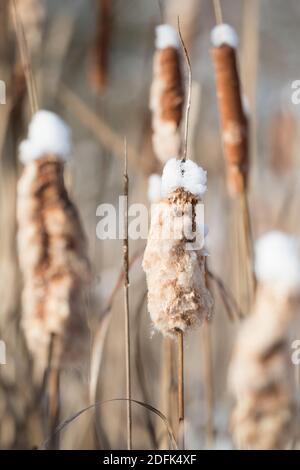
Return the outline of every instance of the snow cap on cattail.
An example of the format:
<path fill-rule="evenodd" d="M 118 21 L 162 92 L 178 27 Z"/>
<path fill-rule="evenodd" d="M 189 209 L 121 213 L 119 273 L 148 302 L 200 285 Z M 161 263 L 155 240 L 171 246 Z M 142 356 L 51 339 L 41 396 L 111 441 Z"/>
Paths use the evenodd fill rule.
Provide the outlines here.
<path fill-rule="evenodd" d="M 207 189 L 207 172 L 191 160 L 182 161 L 172 158 L 164 166 L 162 177 L 162 195 L 165 197 L 177 189 L 181 188 L 197 197 L 202 197 Z"/>
<path fill-rule="evenodd" d="M 255 259 L 255 268 L 257 280 L 261 283 L 267 284 L 275 288 L 277 287 L 287 291 L 300 290 L 300 247 L 299 240 L 295 237 L 286 234 L 279 231 L 271 231 L 264 235 L 257 241 L 255 249 L 256 254 Z"/>
<path fill-rule="evenodd" d="M 158 49 L 163 49 L 168 47 L 179 48 L 179 37 L 177 32 L 171 25 L 165 24 L 163 24 L 156 27 L 156 34 L 155 47 Z"/>
<path fill-rule="evenodd" d="M 41 45 L 43 38 L 43 34 L 47 16 L 47 4 L 46 0 L 15 0 L 15 4 L 26 38 L 29 53 L 31 57 L 33 57 L 39 54 L 41 50 Z M 14 2 L 10 2 L 12 12 L 11 17 L 12 27 L 14 22 L 13 20 Z"/>
<path fill-rule="evenodd" d="M 54 155 L 60 159 L 65 161 L 69 158 L 71 151 L 71 130 L 59 116 L 52 112 L 44 110 L 40 110 L 34 115 L 29 125 L 28 137 L 20 145 L 20 159 L 23 164 L 26 164 L 34 160 L 38 159 L 44 155 Z"/>
<path fill-rule="evenodd" d="M 217 25 L 212 29 L 211 34 L 211 42 L 214 48 L 215 47 L 220 47 L 223 45 L 227 45 L 235 49 L 237 48 L 239 43 L 239 39 L 237 34 L 235 30 L 230 25 L 223 23 L 218 25 Z"/>
<path fill-rule="evenodd" d="M 232 27 L 226 24 L 220 24 L 213 28 L 211 35 L 212 46 L 211 51 L 215 74 L 216 88 L 222 136 L 224 154 L 226 166 L 226 176 L 228 189 L 231 195 L 235 196 L 244 192 L 247 188 L 248 176 L 248 114 L 244 106 L 238 67 L 236 51 L 238 44 L 238 36 Z"/>

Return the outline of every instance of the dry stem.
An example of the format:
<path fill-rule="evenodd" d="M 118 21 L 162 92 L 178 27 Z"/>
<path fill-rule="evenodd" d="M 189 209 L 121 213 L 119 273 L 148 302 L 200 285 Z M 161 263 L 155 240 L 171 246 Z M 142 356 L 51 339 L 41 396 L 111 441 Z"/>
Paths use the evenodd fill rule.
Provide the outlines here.
<path fill-rule="evenodd" d="M 184 51 L 185 56 L 188 69 L 188 93 L 186 109 L 185 121 L 184 136 L 183 155 L 182 159 L 183 163 L 186 159 L 187 153 L 188 140 L 189 120 L 189 116 L 191 104 L 191 100 L 192 80 L 192 72 L 190 60 L 181 32 L 180 25 L 179 17 L 177 18 L 178 22 L 178 30 L 180 38 L 181 43 Z"/>
<path fill-rule="evenodd" d="M 128 231 L 128 193 L 129 181 L 127 167 L 127 143 L 125 138 L 124 175 L 124 195 L 125 199 L 124 220 L 124 229 L 123 252 L 124 280 L 124 299 L 125 321 L 125 332 L 126 354 L 126 387 L 127 409 L 127 446 L 128 450 L 132 450 L 132 418 L 131 395 L 131 372 L 130 349 L 130 326 L 129 303 L 129 254 Z"/>
<path fill-rule="evenodd" d="M 223 22 L 223 18 L 221 6 L 220 0 L 213 0 L 213 4 L 215 16 L 216 22 L 218 24 L 222 24 Z"/>
<path fill-rule="evenodd" d="M 177 363 L 178 371 L 178 410 L 179 428 L 178 432 L 179 438 L 179 448 L 184 451 L 185 447 L 185 440 L 184 417 L 184 339 L 183 332 L 180 330 L 177 331 L 178 343 L 178 365 Z"/>
<path fill-rule="evenodd" d="M 29 53 L 27 41 L 23 26 L 20 18 L 18 13 L 17 6 L 15 0 L 12 0 L 13 9 L 12 9 L 16 35 L 21 58 L 24 70 L 27 85 L 28 93 L 30 104 L 32 114 L 35 114 L 39 108 L 38 104 L 37 91 L 35 80 L 32 69 Z"/>
<path fill-rule="evenodd" d="M 205 388 L 206 401 L 207 407 L 206 437 L 207 443 L 207 447 L 209 448 L 212 446 L 214 438 L 214 386 L 213 375 L 212 352 L 211 325 L 207 322 L 203 325 L 202 336 L 203 360 L 203 380 Z"/>
<path fill-rule="evenodd" d="M 48 366 L 47 377 L 47 412 L 48 428 L 48 432 L 51 437 L 49 445 L 50 449 L 55 449 L 59 448 L 59 436 L 55 435 L 55 430 L 59 422 L 59 383 L 60 373 L 58 364 L 59 344 L 59 339 L 56 334 L 52 334 L 49 346 Z"/>

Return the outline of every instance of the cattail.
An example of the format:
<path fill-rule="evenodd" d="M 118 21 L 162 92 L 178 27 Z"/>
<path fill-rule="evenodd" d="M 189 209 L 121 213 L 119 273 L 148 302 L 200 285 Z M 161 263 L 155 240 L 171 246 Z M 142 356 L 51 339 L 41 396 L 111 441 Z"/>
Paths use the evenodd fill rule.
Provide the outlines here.
<path fill-rule="evenodd" d="M 43 31 L 45 23 L 46 15 L 46 5 L 45 0 L 12 0 L 12 4 L 14 2 L 18 12 L 24 31 L 30 55 L 33 57 L 39 53 L 42 41 L 43 35 Z"/>
<path fill-rule="evenodd" d="M 223 147 L 226 165 L 228 191 L 233 195 L 240 194 L 247 188 L 248 166 L 248 120 L 243 105 L 239 75 L 236 54 L 236 49 L 238 45 L 238 38 L 233 28 L 226 24 L 220 24 L 213 28 L 211 35 L 212 47 L 211 51 L 214 65 L 217 94 L 222 132 Z"/>
<path fill-rule="evenodd" d="M 35 114 L 29 127 L 28 139 L 20 144 L 20 158 L 25 167 L 18 185 L 18 202 L 17 206 L 18 228 L 18 243 L 20 266 L 24 281 L 22 300 L 23 313 L 22 324 L 28 346 L 39 368 L 45 366 L 52 335 L 59 339 L 62 362 L 75 361 L 81 357 L 84 350 L 87 330 L 86 320 L 83 316 L 83 292 L 90 278 L 90 269 L 86 251 L 86 242 L 77 210 L 68 197 L 63 178 L 64 162 L 70 153 L 70 130 L 58 116 L 47 111 L 40 111 Z"/>
<path fill-rule="evenodd" d="M 162 199 L 160 203 L 152 206 L 151 225 L 143 262 L 143 267 L 147 277 L 148 291 L 148 308 L 154 327 L 165 335 L 174 336 L 179 331 L 184 332 L 200 324 L 205 319 L 210 319 L 213 301 L 210 292 L 206 289 L 205 276 L 205 253 L 203 247 L 204 236 L 201 230 L 202 228 L 196 215 L 200 205 L 201 197 L 205 192 L 207 179 L 205 171 L 191 160 L 183 161 L 172 159 L 165 165 L 162 178 Z"/>
<path fill-rule="evenodd" d="M 289 327 L 300 304 L 300 267 L 299 244 L 294 238 L 279 232 L 271 232 L 260 239 L 257 245 L 256 256 L 256 272 L 258 284 L 252 315 L 246 320 L 239 333 L 233 356 L 229 373 L 229 385 L 237 401 L 232 418 L 232 428 L 234 439 L 239 448 L 247 449 L 278 449 L 285 448 L 291 439 L 293 427 L 293 400 L 291 394 L 291 386 L 288 367 L 288 344 L 287 340 Z"/>
<path fill-rule="evenodd" d="M 181 143 L 181 139 L 179 127 L 182 117 L 184 98 L 184 93 L 181 72 L 178 36 L 176 32 L 171 26 L 165 24 L 156 27 L 156 51 L 154 56 L 153 75 L 153 79 L 150 96 L 150 106 L 152 113 L 153 145 L 154 151 L 157 157 L 163 164 L 170 158 L 180 156 Z"/>

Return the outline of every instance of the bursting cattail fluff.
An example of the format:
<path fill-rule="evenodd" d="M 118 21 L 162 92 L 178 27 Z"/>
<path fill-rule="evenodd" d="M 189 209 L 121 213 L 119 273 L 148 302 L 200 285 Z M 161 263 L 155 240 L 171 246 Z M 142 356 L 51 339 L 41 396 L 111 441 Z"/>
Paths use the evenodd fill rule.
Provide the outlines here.
<path fill-rule="evenodd" d="M 197 216 L 201 197 L 205 193 L 207 180 L 206 173 L 203 169 L 190 160 L 184 161 L 170 159 L 164 167 L 161 186 L 162 198 L 158 204 L 152 205 L 151 216 L 151 225 L 143 262 L 143 268 L 146 274 L 148 289 L 148 308 L 154 327 L 165 335 L 173 336 L 179 330 L 185 332 L 189 329 L 201 324 L 203 320 L 210 318 L 212 309 L 212 297 L 206 286 L 205 274 L 204 228 L 200 223 Z"/>
<path fill-rule="evenodd" d="M 181 140 L 179 127 L 182 117 L 184 98 L 184 92 L 182 82 L 179 48 L 178 36 L 175 30 L 169 25 L 164 24 L 156 27 L 156 51 L 154 56 L 153 73 L 153 80 L 150 95 L 150 108 L 152 112 L 152 126 L 153 134 L 152 138 L 154 151 L 158 159 L 163 164 L 169 159 L 173 157 L 179 157 L 181 146 Z"/>
<path fill-rule="evenodd" d="M 229 371 L 229 386 L 236 399 L 236 404 L 232 417 L 232 430 L 234 439 L 238 447 L 244 449 L 283 449 L 290 443 L 293 431 L 293 421 L 294 405 L 292 396 L 289 370 L 288 331 L 294 316 L 300 306 L 300 267 L 299 244 L 294 238 L 279 232 L 272 232 L 259 239 L 256 248 L 256 272 L 258 283 L 256 297 L 251 316 L 246 320 L 239 333 Z"/>
<path fill-rule="evenodd" d="M 247 188 L 248 168 L 248 118 L 245 112 L 237 63 L 236 50 L 238 43 L 238 38 L 233 28 L 226 24 L 219 24 L 212 30 L 211 35 L 212 46 L 211 50 L 215 74 L 216 87 L 222 134 L 222 138 L 226 167 L 228 191 L 233 195 L 240 194 Z"/>
<path fill-rule="evenodd" d="M 48 351 L 52 334 L 56 336 L 60 341 L 61 358 L 63 362 L 73 362 L 80 358 L 86 348 L 87 330 L 86 320 L 83 315 L 83 300 L 84 290 L 90 278 L 90 268 L 87 256 L 85 238 L 77 210 L 68 197 L 63 178 L 64 162 L 70 154 L 70 130 L 58 116 L 47 111 L 38 111 L 30 123 L 28 137 L 20 146 L 20 159 L 25 166 L 18 184 L 17 203 L 19 260 L 24 282 L 22 297 L 22 324 L 28 347 L 34 358 L 38 368 L 43 368 L 47 362 Z"/>

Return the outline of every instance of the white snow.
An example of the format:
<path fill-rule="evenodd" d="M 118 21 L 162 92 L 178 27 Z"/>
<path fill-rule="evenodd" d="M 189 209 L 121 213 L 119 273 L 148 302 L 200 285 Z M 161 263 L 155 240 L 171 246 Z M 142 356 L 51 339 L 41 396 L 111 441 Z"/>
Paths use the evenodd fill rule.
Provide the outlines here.
<path fill-rule="evenodd" d="M 179 46 L 179 39 L 177 31 L 171 26 L 167 24 L 163 24 L 156 27 L 156 34 L 155 47 L 158 49 L 163 49 L 169 47 L 178 48 Z"/>
<path fill-rule="evenodd" d="M 239 40 L 236 32 L 230 25 L 223 23 L 221 24 L 216 26 L 212 29 L 211 34 L 211 41 L 213 46 L 215 47 L 219 47 L 223 45 L 227 45 L 233 48 L 237 48 L 239 43 Z"/>
<path fill-rule="evenodd" d="M 257 242 L 255 248 L 255 270 L 258 281 L 288 290 L 300 290 L 300 249 L 299 240 L 294 237 L 278 231 L 271 231 L 260 238 Z"/>
<path fill-rule="evenodd" d="M 148 198 L 149 202 L 154 203 L 156 203 L 160 201 L 161 197 L 161 186 L 162 182 L 161 180 L 161 176 L 157 174 L 152 174 L 148 179 Z"/>
<path fill-rule="evenodd" d="M 162 196 L 165 197 L 179 188 L 182 188 L 186 191 L 188 191 L 197 196 L 201 197 L 207 191 L 207 172 L 205 171 L 193 161 L 187 160 L 183 162 L 174 158 L 168 161 L 164 167 L 162 177 Z"/>
<path fill-rule="evenodd" d="M 61 118 L 53 112 L 41 110 L 34 115 L 29 125 L 28 135 L 27 139 L 21 142 L 19 149 L 19 157 L 22 163 L 26 164 L 41 157 L 46 154 L 53 154 L 62 159 L 63 160 L 67 160 L 71 152 L 71 130 Z"/>

